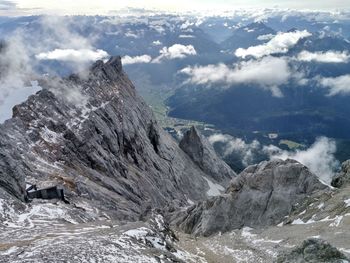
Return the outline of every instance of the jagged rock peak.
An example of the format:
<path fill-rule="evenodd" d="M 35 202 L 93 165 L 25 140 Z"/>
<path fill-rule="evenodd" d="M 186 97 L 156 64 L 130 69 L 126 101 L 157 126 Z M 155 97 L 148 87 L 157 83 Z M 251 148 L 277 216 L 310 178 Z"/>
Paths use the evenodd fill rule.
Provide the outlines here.
<path fill-rule="evenodd" d="M 101 60 L 96 61 L 91 67 L 90 70 L 90 77 L 106 78 L 106 79 L 114 81 L 119 79 L 121 74 L 123 74 L 123 70 L 121 58 L 120 56 L 111 56 L 109 60 L 105 62 Z"/>
<path fill-rule="evenodd" d="M 119 71 L 123 70 L 122 69 L 122 63 L 121 56 L 114 56 L 112 57 L 108 60 L 106 64 L 111 66 L 115 68 Z"/>
<path fill-rule="evenodd" d="M 203 170 L 206 174 L 218 182 L 226 183 L 236 176 L 236 173 L 222 160 L 217 155 L 213 147 L 205 137 L 193 126 L 184 134 L 182 139 L 179 144 L 180 148 Z"/>
<path fill-rule="evenodd" d="M 319 190 L 328 188 L 320 182 L 317 177 L 308 170 L 308 168 L 294 160 L 284 160 L 280 160 L 266 161 L 259 164 L 247 167 L 243 172 L 233 179 L 231 185 L 227 190 L 226 194 L 219 196 L 197 204 L 189 208 L 184 214 L 184 216 L 175 222 L 182 229 L 188 233 L 207 236 L 217 233 L 241 228 L 245 226 L 252 227 L 258 227 L 278 224 L 293 210 L 293 206 L 302 201 L 312 193 Z"/>
<path fill-rule="evenodd" d="M 105 62 L 101 60 L 96 61 L 92 66 L 91 69 L 93 71 L 98 71 L 104 68 L 109 67 L 114 68 L 117 72 L 121 72 L 122 70 L 122 65 L 121 56 L 113 56 L 106 62 Z"/>

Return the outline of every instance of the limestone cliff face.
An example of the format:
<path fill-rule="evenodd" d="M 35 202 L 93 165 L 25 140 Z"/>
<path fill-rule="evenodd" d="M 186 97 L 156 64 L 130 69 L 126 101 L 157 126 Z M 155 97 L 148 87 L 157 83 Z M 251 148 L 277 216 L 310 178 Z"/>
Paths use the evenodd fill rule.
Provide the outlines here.
<path fill-rule="evenodd" d="M 207 236 L 215 233 L 228 231 L 241 228 L 245 226 L 254 227 L 259 227 L 277 224 L 292 211 L 294 205 L 308 197 L 313 192 L 327 188 L 327 186 L 323 185 L 314 174 L 311 173 L 306 167 L 294 160 L 275 160 L 268 162 L 263 162 L 257 165 L 253 165 L 248 167 L 234 179 L 224 195 L 218 196 L 197 204 L 187 209 L 183 216 L 176 219 L 178 225 L 186 232 L 198 235 L 203 235 Z"/>
<path fill-rule="evenodd" d="M 209 187 L 204 177 L 207 176 L 178 146 L 174 140 L 158 126 L 150 109 L 136 93 L 134 86 L 123 71 L 120 57 L 113 57 L 107 62 L 98 61 L 91 68 L 90 72 L 83 78 L 73 75 L 66 79 L 51 79 L 41 81 L 42 90 L 20 105 L 13 107 L 13 118 L 5 122 L 0 128 L 0 187 L 21 200 L 25 199 L 25 180 L 43 186 L 55 184 L 63 185 L 71 201 L 78 199 L 87 199 L 98 208 L 106 211 L 119 219 L 136 219 L 142 214 L 152 208 L 173 204 L 180 205 L 187 205 L 189 200 L 194 201 L 203 200 Z"/>

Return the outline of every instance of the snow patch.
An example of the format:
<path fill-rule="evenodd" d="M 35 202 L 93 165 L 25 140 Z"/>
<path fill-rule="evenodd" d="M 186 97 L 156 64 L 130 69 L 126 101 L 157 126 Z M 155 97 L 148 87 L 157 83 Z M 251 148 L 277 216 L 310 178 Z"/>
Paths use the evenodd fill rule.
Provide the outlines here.
<path fill-rule="evenodd" d="M 244 227 L 242 230 L 241 235 L 242 237 L 253 244 L 264 243 L 271 243 L 278 244 L 282 242 L 284 240 L 271 240 L 262 238 L 258 238 L 258 235 L 251 233 L 251 231 L 255 230 L 249 227 Z"/>
<path fill-rule="evenodd" d="M 291 224 L 294 225 L 304 225 L 316 223 L 321 222 L 328 222 L 333 221 L 330 225 L 330 227 L 338 227 L 340 224 L 344 216 L 337 216 L 333 218 L 329 218 L 329 216 L 318 221 L 316 221 L 314 220 L 315 216 L 315 214 L 312 218 L 305 222 L 301 219 L 299 218 L 294 220 Z"/>
<path fill-rule="evenodd" d="M 344 200 L 344 202 L 346 205 L 346 207 L 350 207 L 350 198 L 346 200 Z"/>
<path fill-rule="evenodd" d="M 334 218 L 334 222 L 330 224 L 330 227 L 338 227 L 340 224 L 343 218 L 343 216 L 337 216 Z"/>
<path fill-rule="evenodd" d="M 294 220 L 291 224 L 294 225 L 305 225 L 314 223 L 319 222 L 314 220 L 315 216 L 314 214 L 312 217 L 312 218 L 305 222 L 301 219 L 299 218 Z M 328 221 L 332 221 L 328 219 L 328 216 L 327 218 L 320 220 L 320 222 L 324 220 Z"/>
<path fill-rule="evenodd" d="M 146 227 L 142 227 L 135 229 L 131 229 L 125 232 L 120 236 L 116 242 L 120 246 L 121 246 L 123 251 L 131 251 L 136 254 L 141 254 L 140 250 L 141 251 L 146 249 L 150 247 L 157 249 L 164 252 L 170 253 L 177 258 L 182 260 L 185 262 L 206 262 L 199 257 L 182 250 L 176 249 L 174 251 L 170 251 L 167 246 L 166 238 L 161 231 L 164 230 L 164 223 L 162 215 L 157 215 L 154 219 L 155 223 L 156 223 L 157 231 L 151 229 Z M 165 253 L 160 256 L 162 260 L 160 262 L 167 262 L 167 257 Z M 157 262 L 159 261 L 153 261 L 153 257 L 152 260 L 142 261 L 128 261 L 131 262 Z"/>
<path fill-rule="evenodd" d="M 324 207 L 324 203 L 320 203 L 317 207 L 318 209 L 322 209 Z"/>
<path fill-rule="evenodd" d="M 45 127 L 42 128 L 41 133 L 40 133 L 43 140 L 49 143 L 56 144 L 57 144 L 62 137 L 63 137 L 62 134 L 57 133 L 53 131 L 52 131 L 45 126 Z"/>
<path fill-rule="evenodd" d="M 9 228 L 22 229 L 29 229 L 43 226 L 44 225 L 49 225 L 55 222 L 61 222 L 73 224 L 79 224 L 72 217 L 69 213 L 71 208 L 67 205 L 61 202 L 56 203 L 33 203 L 27 206 L 23 206 L 23 211 L 19 211 L 12 203 L 2 199 L 0 199 L 0 226 Z"/>
<path fill-rule="evenodd" d="M 207 182 L 209 187 L 209 191 L 208 189 L 207 194 L 209 196 L 217 196 L 221 195 L 221 193 L 225 190 L 224 187 L 219 184 L 213 182 L 207 178 L 204 177 L 204 178 Z"/>

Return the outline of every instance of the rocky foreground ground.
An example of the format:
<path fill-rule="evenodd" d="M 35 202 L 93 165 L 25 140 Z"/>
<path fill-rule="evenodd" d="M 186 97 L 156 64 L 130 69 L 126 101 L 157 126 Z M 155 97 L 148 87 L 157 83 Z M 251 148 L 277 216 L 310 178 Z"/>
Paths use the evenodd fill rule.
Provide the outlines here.
<path fill-rule="evenodd" d="M 137 222 L 115 221 L 102 214 L 85 203 L 78 204 L 76 208 L 62 202 L 36 201 L 25 207 L 21 207 L 21 213 L 12 205 L 1 199 L 0 216 L 2 220 L 0 236 L 0 262 L 172 262 L 276 262 L 278 255 L 289 254 L 294 248 L 302 245 L 302 241 L 311 238 L 318 240 L 326 240 L 333 246 L 338 247 L 340 254 L 350 256 L 349 230 L 350 222 L 350 205 L 343 201 L 344 193 L 335 193 L 331 202 L 321 200 L 311 203 L 306 211 L 285 219 L 285 224 L 258 229 L 247 227 L 223 233 L 218 233 L 209 237 L 197 236 L 185 234 L 181 231 L 172 231 L 161 215 L 155 214 L 146 222 Z M 334 208 L 343 209 L 346 213 L 341 216 L 321 216 Z M 323 261 L 319 259 L 315 261 L 277 261 L 280 262 L 348 262 L 344 261 Z M 316 252 L 327 255 L 328 249 L 323 247 L 324 251 Z M 301 252 L 294 252 L 294 256 L 302 257 Z M 320 207 L 315 214 L 315 207 Z M 313 250 L 310 254 L 315 255 Z M 315 219 L 306 219 L 310 217 Z"/>

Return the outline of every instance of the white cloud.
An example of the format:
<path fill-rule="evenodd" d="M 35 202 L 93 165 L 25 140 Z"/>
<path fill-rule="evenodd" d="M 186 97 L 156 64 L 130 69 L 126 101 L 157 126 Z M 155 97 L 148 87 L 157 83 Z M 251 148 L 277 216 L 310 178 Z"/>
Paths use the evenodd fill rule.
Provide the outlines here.
<path fill-rule="evenodd" d="M 248 0 L 222 0 L 216 1 L 190 0 L 192 1 L 184 0 L 171 1 L 157 0 L 144 0 L 122 1 L 101 0 L 97 1 L 87 0 L 67 0 L 53 1 L 31 0 L 14 0 L 18 5 L 18 15 L 23 14 L 28 14 L 27 9 L 36 14 L 49 13 L 49 14 L 92 15 L 96 14 L 103 15 L 108 15 L 124 8 L 127 8 L 128 14 L 133 11 L 130 7 L 139 9 L 143 8 L 147 10 L 159 10 L 175 12 L 193 11 L 200 12 L 204 15 L 208 15 L 208 13 L 218 14 L 225 13 L 231 16 L 237 10 L 242 13 L 246 13 L 257 16 L 260 16 L 265 13 L 274 13 L 277 5 L 282 11 L 287 12 L 294 8 L 299 9 L 303 12 L 307 9 L 319 9 L 340 10 L 335 14 L 343 15 L 342 10 L 348 9 L 348 2 L 345 0 L 338 0 L 328 1 L 324 0 L 312 1 L 282 1 L 272 0 L 268 1 Z"/>
<path fill-rule="evenodd" d="M 267 34 L 263 35 L 260 35 L 256 38 L 261 41 L 272 40 L 270 39 L 274 38 L 275 35 L 271 34 Z"/>
<path fill-rule="evenodd" d="M 175 44 L 169 47 L 163 47 L 160 51 L 160 53 L 161 55 L 155 59 L 154 60 L 153 62 L 155 63 L 159 63 L 163 60 L 172 59 L 181 59 L 191 55 L 196 55 L 197 53 L 195 49 L 192 45 L 187 45 Z"/>
<path fill-rule="evenodd" d="M 57 60 L 64 61 L 68 69 L 82 75 L 86 73 L 86 70 L 89 66 L 91 61 L 93 61 L 104 58 L 109 55 L 105 51 L 97 49 L 94 46 L 95 41 L 97 41 L 99 37 L 97 33 L 91 33 L 84 36 L 76 32 L 76 22 L 74 17 L 45 16 L 39 18 L 40 26 L 42 30 L 42 36 L 39 36 L 42 41 L 37 41 L 37 35 L 31 36 L 30 35 L 26 36 L 32 44 L 31 49 L 31 53 L 33 53 L 33 57 L 37 57 L 37 61 L 44 60 Z M 49 70 L 55 71 L 55 68 L 49 68 Z M 49 72 L 49 73 L 54 75 L 56 72 Z"/>
<path fill-rule="evenodd" d="M 182 34 L 178 36 L 180 37 L 178 38 L 195 38 L 195 36 L 194 35 Z"/>
<path fill-rule="evenodd" d="M 63 83 L 58 80 L 58 81 L 54 80 L 50 80 L 51 83 L 50 83 L 53 88 L 50 87 L 50 91 L 52 91 L 56 96 L 61 98 L 65 100 L 68 104 L 74 105 L 83 109 L 83 110 L 87 110 L 86 107 L 89 101 L 89 95 L 84 92 L 82 86 L 76 85 L 72 83 L 66 83 L 62 86 Z"/>
<path fill-rule="evenodd" d="M 256 29 L 251 29 L 247 27 L 243 28 L 244 30 L 245 31 L 248 33 L 256 31 L 254 30 Z"/>
<path fill-rule="evenodd" d="M 183 30 L 188 28 L 194 25 L 194 23 L 187 20 L 187 21 L 180 26 L 180 29 L 184 29 Z"/>
<path fill-rule="evenodd" d="M 223 134 L 213 134 L 215 135 L 211 135 L 208 139 L 210 143 L 214 145 L 216 143 L 222 143 L 224 144 L 223 149 L 223 156 L 224 158 L 232 154 L 233 153 L 235 153 L 241 156 L 242 163 L 245 167 L 246 166 L 253 164 L 257 151 L 261 151 L 261 144 L 256 140 L 252 141 L 251 143 L 247 143 L 243 140 L 239 138 L 235 138 L 229 135 Z"/>
<path fill-rule="evenodd" d="M 106 51 L 99 49 L 95 50 L 85 49 L 55 49 L 55 50 L 38 54 L 36 57 L 39 60 L 55 60 L 73 62 L 87 62 L 94 61 L 108 57 L 108 53 Z"/>
<path fill-rule="evenodd" d="M 40 51 L 45 50 L 46 52 L 52 50 L 56 48 L 61 49 L 93 49 L 93 42 L 97 40 L 98 35 L 92 35 L 84 36 L 80 34 L 73 30 L 76 24 L 74 17 L 47 16 L 42 16 L 44 17 L 40 17 L 39 21 L 43 31 L 43 35 L 41 40 L 34 43 L 35 45 Z"/>
<path fill-rule="evenodd" d="M 312 35 L 306 30 L 302 31 L 298 31 L 283 33 L 279 33 L 275 36 L 268 42 L 264 44 L 250 47 L 246 49 L 240 48 L 235 51 L 235 56 L 244 58 L 248 56 L 252 56 L 258 58 L 269 55 L 274 54 L 283 53 L 287 53 L 289 49 L 297 44 L 299 40 L 308 37 Z"/>
<path fill-rule="evenodd" d="M 290 158 L 298 161 L 306 166 L 325 183 L 330 184 L 331 180 L 334 175 L 334 170 L 338 167 L 339 163 L 335 158 L 334 155 L 336 151 L 336 144 L 334 140 L 329 139 L 325 137 L 319 137 L 311 147 L 306 150 L 299 150 L 292 152 L 284 151 L 275 146 L 264 147 L 264 150 L 269 153 L 272 159 L 277 158 L 284 160 Z"/>
<path fill-rule="evenodd" d="M 238 155 L 241 159 L 244 166 L 250 165 L 260 161 L 261 157 L 273 159 L 294 159 L 306 166 L 325 183 L 329 184 L 337 169 L 339 164 L 334 155 L 336 151 L 336 143 L 334 140 L 324 137 L 317 138 L 313 145 L 312 145 L 307 149 L 303 150 L 289 151 L 283 150 L 276 146 L 272 145 L 263 145 L 256 140 L 248 143 L 241 139 L 224 134 L 214 134 L 208 138 L 209 142 L 214 145 L 217 143 L 222 143 L 221 148 L 224 152 L 222 154 L 224 158 L 233 155 L 231 154 Z"/>
<path fill-rule="evenodd" d="M 255 164 L 263 155 L 265 158 L 276 159 L 294 159 L 306 166 L 325 183 L 329 184 L 339 164 L 334 155 L 336 151 L 336 143 L 334 140 L 324 137 L 317 138 L 313 145 L 311 145 L 308 149 L 304 150 L 289 151 L 283 150 L 276 146 L 272 145 L 268 145 L 268 146 L 260 144 L 256 139 L 250 143 L 247 143 L 243 140 L 239 138 L 235 138 L 229 135 L 223 134 L 215 134 L 207 138 L 211 144 L 222 143 L 223 157 L 229 156 L 232 154 L 238 154 L 240 157 L 244 166 Z"/>
<path fill-rule="evenodd" d="M 291 78 L 293 74 L 286 59 L 273 57 L 264 57 L 263 59 L 257 60 L 244 61 L 231 68 L 226 65 L 221 63 L 216 65 L 201 66 L 187 67 L 181 70 L 180 72 L 189 76 L 188 82 L 195 84 L 202 84 L 207 85 L 214 84 L 233 85 L 246 83 L 255 84 L 271 91 L 273 95 L 279 97 L 283 96 L 282 93 L 278 87 L 279 86 L 287 82 Z M 278 69 L 278 74 L 276 74 L 276 69 Z"/>
<path fill-rule="evenodd" d="M 126 32 L 125 35 L 126 37 L 131 38 L 135 38 L 136 39 L 140 37 L 140 36 L 132 32 Z"/>
<path fill-rule="evenodd" d="M 343 75 L 338 77 L 332 78 L 319 78 L 318 81 L 320 85 L 324 87 L 329 89 L 329 96 L 332 96 L 340 94 L 346 95 L 344 94 L 350 94 L 350 74 L 347 75 Z"/>
<path fill-rule="evenodd" d="M 312 61 L 324 63 L 345 63 L 349 62 L 350 56 L 350 54 L 346 51 L 341 52 L 339 51 L 316 52 L 303 51 L 298 54 L 297 59 L 301 61 L 305 61 L 310 62 Z"/>
<path fill-rule="evenodd" d="M 124 56 L 122 59 L 122 61 L 124 65 L 133 64 L 146 63 L 150 63 L 152 59 L 151 56 L 147 55 L 140 55 L 142 56 L 137 56 L 133 57 L 129 56 Z"/>
<path fill-rule="evenodd" d="M 16 9 L 17 5 L 13 1 L 3 0 L 0 3 L 0 10 L 11 10 Z"/>
<path fill-rule="evenodd" d="M 151 43 L 156 46 L 162 45 L 162 42 L 158 40 L 154 41 Z"/>

